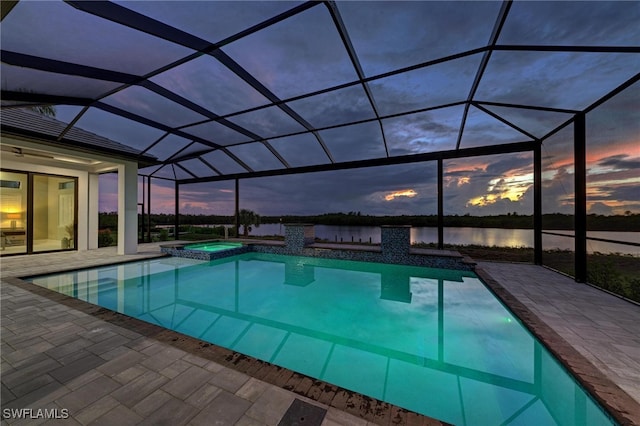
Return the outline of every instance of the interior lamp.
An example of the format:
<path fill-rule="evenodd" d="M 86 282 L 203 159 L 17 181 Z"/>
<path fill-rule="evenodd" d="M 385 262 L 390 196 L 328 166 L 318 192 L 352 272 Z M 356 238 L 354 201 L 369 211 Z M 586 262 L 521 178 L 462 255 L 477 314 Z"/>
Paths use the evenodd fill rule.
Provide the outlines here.
<path fill-rule="evenodd" d="M 21 219 L 21 216 L 23 216 L 19 213 L 7 213 L 6 215 L 7 219 L 11 220 L 11 228 L 14 229 L 17 227 L 17 220 Z"/>

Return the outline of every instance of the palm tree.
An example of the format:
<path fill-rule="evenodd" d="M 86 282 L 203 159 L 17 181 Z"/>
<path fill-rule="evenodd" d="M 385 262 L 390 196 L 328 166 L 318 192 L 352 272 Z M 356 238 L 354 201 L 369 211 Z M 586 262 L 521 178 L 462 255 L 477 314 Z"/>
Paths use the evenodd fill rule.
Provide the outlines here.
<path fill-rule="evenodd" d="M 35 105 L 37 106 L 33 106 L 29 107 L 29 109 L 42 115 L 50 117 L 55 117 L 56 115 L 56 109 L 54 105 Z"/>
<path fill-rule="evenodd" d="M 261 220 L 261 216 L 252 211 L 245 209 L 241 209 L 239 212 L 239 224 L 243 226 L 243 233 L 244 237 L 248 237 L 252 224 L 259 228 Z"/>
<path fill-rule="evenodd" d="M 44 116 L 55 118 L 56 116 L 56 110 L 55 105 L 45 104 L 39 105 L 33 105 L 26 108 Z M 18 88 L 16 91 L 26 93 L 36 93 L 32 90 L 22 88 Z"/>

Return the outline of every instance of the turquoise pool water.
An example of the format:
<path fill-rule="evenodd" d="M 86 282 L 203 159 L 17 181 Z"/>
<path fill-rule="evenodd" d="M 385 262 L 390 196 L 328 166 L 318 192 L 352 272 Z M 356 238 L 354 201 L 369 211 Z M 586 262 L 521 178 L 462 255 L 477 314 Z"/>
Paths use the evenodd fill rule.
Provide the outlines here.
<path fill-rule="evenodd" d="M 208 262 L 179 258 L 166 258 L 31 278 L 33 283 L 287 368 L 366 395 L 457 425 L 598 425 L 613 424 L 609 418 L 547 351 L 489 291 L 475 275 L 469 272 L 300 257 L 249 253 Z"/>
<path fill-rule="evenodd" d="M 224 250 L 237 248 L 242 247 L 242 243 L 222 242 L 210 242 L 206 243 L 200 243 L 188 244 L 184 246 L 184 250 L 197 250 L 211 252 Z"/>

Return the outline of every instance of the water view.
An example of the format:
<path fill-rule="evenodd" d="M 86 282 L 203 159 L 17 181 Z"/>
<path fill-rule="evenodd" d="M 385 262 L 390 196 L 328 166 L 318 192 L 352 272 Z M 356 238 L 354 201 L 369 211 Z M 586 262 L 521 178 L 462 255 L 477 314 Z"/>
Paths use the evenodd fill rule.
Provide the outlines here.
<path fill-rule="evenodd" d="M 456 227 L 444 228 L 444 236 L 445 244 L 464 245 L 475 245 L 509 247 L 534 247 L 534 235 L 532 229 L 515 229 Z M 357 242 L 380 244 L 380 228 L 375 226 L 343 226 L 315 225 L 315 236 L 333 242 Z M 587 240 L 587 252 L 614 253 L 629 254 L 640 257 L 640 247 L 629 245 Z M 568 236 L 543 234 L 543 249 L 548 250 L 556 249 L 567 250 L 574 250 L 573 231 L 554 231 L 553 234 L 563 234 Z M 640 232 L 590 231 L 587 237 L 615 240 L 640 244 Z M 437 243 L 437 227 L 414 227 L 411 231 L 411 243 Z M 251 236 L 284 235 L 284 225 L 278 224 L 264 224 L 252 229 Z"/>

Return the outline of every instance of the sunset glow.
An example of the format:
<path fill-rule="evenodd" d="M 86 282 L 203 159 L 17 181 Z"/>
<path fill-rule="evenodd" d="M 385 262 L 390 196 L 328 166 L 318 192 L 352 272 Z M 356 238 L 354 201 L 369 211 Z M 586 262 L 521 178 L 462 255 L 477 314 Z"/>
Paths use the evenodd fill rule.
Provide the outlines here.
<path fill-rule="evenodd" d="M 470 177 L 459 177 L 457 181 L 457 186 L 459 187 L 470 182 Z"/>
<path fill-rule="evenodd" d="M 398 197 L 407 197 L 412 198 L 416 196 L 417 192 L 412 189 L 407 189 L 409 190 L 403 190 L 394 192 L 386 195 L 385 198 L 386 201 L 391 201 Z"/>
<path fill-rule="evenodd" d="M 497 196 L 492 194 L 488 194 L 471 199 L 468 201 L 467 205 L 480 206 L 484 207 L 494 203 L 500 198 Z"/>
<path fill-rule="evenodd" d="M 518 201 L 533 183 L 533 174 L 531 173 L 524 175 L 515 175 L 492 179 L 489 183 L 488 191 L 493 192 L 500 192 L 500 198 L 506 198 L 512 201 Z"/>

